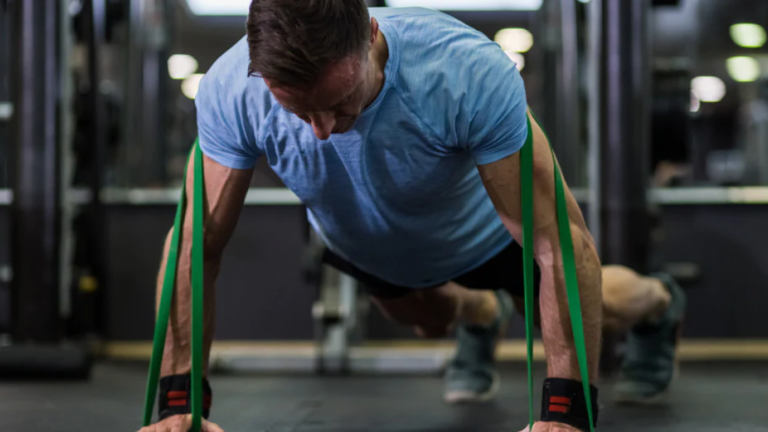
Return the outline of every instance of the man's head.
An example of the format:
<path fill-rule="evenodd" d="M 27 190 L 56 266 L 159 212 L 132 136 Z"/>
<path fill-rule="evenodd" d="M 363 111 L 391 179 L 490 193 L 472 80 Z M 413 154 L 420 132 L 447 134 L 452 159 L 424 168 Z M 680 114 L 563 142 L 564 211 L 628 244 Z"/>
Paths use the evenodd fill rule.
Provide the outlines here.
<path fill-rule="evenodd" d="M 351 129 L 356 119 L 365 107 L 373 87 L 368 54 L 376 39 L 378 28 L 376 21 L 370 19 L 364 0 L 252 0 L 247 25 L 247 34 L 250 56 L 249 74 L 263 77 L 274 96 L 284 107 L 312 125 L 315 133 L 320 139 L 327 139 L 331 133 L 342 133 Z"/>

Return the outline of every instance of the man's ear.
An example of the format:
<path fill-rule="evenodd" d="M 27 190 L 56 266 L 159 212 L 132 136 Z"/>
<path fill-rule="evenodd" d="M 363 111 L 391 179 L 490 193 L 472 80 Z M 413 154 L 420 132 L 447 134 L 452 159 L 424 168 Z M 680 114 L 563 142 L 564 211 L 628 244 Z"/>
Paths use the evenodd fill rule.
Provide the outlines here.
<path fill-rule="evenodd" d="M 379 25 L 376 19 L 372 17 L 371 20 L 371 27 L 370 25 L 371 31 L 370 40 L 371 47 L 373 47 L 374 46 L 378 36 Z"/>

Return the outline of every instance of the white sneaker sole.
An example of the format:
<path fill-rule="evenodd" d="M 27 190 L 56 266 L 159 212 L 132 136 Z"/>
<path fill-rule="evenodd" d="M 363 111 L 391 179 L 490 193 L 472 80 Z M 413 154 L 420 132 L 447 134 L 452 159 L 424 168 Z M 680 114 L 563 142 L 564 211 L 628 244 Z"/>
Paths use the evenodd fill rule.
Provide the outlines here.
<path fill-rule="evenodd" d="M 458 390 L 448 391 L 443 395 L 446 402 L 451 404 L 474 403 L 486 402 L 494 398 L 500 389 L 500 378 L 497 372 L 493 371 L 493 375 L 492 384 L 488 391 L 481 393 L 477 393 L 467 390 Z"/>

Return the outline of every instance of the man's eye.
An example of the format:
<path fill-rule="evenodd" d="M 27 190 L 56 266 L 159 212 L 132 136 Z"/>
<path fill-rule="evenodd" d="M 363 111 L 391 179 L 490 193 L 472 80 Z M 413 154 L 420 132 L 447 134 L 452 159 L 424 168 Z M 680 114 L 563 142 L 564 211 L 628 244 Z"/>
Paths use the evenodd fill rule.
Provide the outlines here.
<path fill-rule="evenodd" d="M 352 98 L 351 94 L 350 96 L 349 96 L 345 99 L 337 104 L 335 107 L 338 108 L 342 107 L 350 102 Z"/>

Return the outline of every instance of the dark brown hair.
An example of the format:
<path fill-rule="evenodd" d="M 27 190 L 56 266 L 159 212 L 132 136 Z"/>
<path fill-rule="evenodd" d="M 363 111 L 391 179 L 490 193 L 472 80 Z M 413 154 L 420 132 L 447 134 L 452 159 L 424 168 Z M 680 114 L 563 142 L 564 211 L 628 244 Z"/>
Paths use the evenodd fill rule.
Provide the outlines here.
<path fill-rule="evenodd" d="M 364 0 L 252 0 L 247 23 L 247 37 L 250 58 L 249 75 L 259 76 L 289 87 L 305 87 L 313 85 L 327 66 L 353 54 L 362 53 L 367 49 L 370 32 L 370 17 Z"/>

